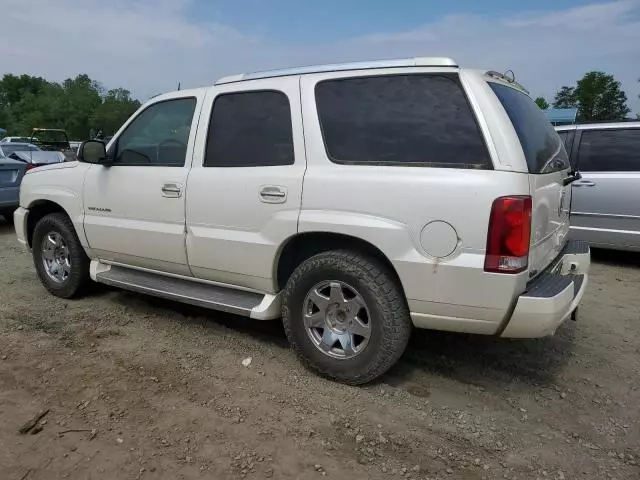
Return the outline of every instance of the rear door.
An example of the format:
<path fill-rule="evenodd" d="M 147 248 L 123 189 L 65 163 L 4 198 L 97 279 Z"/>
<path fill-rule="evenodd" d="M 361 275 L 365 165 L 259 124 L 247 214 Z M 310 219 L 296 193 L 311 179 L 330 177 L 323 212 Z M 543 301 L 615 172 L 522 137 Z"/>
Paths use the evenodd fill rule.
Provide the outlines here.
<path fill-rule="evenodd" d="M 568 155 L 564 144 L 542 111 L 527 94 L 517 89 L 501 83 L 489 82 L 492 89 L 502 104 L 511 121 L 520 141 L 528 165 L 530 190 L 532 198 L 532 215 L 529 266 L 530 277 L 534 277 L 543 270 L 557 257 L 567 240 L 570 224 L 571 186 L 562 184 L 569 175 L 570 167 Z"/>
<path fill-rule="evenodd" d="M 582 131 L 578 148 L 578 166 L 582 174 L 582 179 L 573 183 L 572 224 L 572 236 L 600 246 L 620 248 L 640 248 L 640 128 L 609 128 L 605 129 L 587 129 Z"/>
<path fill-rule="evenodd" d="M 186 204 L 187 252 L 190 267 L 195 277 L 211 281 L 226 283 L 262 291 L 275 291 L 274 259 L 286 239 L 296 234 L 301 201 L 303 179 L 306 166 L 300 102 L 299 80 L 296 76 L 219 85 L 210 90 L 203 108 L 194 155 L 193 166 L 188 179 Z"/>

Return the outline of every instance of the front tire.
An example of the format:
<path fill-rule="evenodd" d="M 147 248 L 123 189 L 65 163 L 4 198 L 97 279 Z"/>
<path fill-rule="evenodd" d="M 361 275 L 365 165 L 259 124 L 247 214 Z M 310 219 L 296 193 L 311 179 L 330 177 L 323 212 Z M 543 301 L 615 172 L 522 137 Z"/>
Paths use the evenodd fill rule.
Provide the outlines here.
<path fill-rule="evenodd" d="M 292 347 L 305 365 L 324 376 L 354 385 L 368 383 L 384 373 L 395 364 L 405 350 L 411 333 L 412 325 L 408 308 L 401 287 L 389 269 L 375 260 L 356 253 L 345 251 L 330 251 L 310 258 L 297 267 L 284 288 L 282 314 L 286 335 Z"/>
<path fill-rule="evenodd" d="M 43 285 L 51 294 L 63 298 L 71 298 L 79 295 L 86 288 L 90 281 L 89 270 L 89 260 L 78 238 L 74 227 L 70 219 L 64 213 L 52 213 L 39 220 L 34 230 L 32 246 L 34 264 L 39 278 Z"/>

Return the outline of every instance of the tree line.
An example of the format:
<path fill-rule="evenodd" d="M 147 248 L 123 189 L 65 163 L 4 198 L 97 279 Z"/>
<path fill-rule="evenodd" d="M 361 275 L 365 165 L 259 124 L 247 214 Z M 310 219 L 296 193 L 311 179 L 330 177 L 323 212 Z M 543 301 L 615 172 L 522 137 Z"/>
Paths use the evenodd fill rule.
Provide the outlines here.
<path fill-rule="evenodd" d="M 140 105 L 139 101 L 131 97 L 131 92 L 123 88 L 105 90 L 100 83 L 83 74 L 67 79 L 60 83 L 49 81 L 41 77 L 6 74 L 0 81 L 0 128 L 6 129 L 6 135 L 28 136 L 33 128 L 64 128 L 72 139 L 84 140 L 100 132 L 105 136 L 113 134 Z M 627 97 L 620 84 L 612 75 L 597 71 L 587 72 L 574 86 L 564 86 L 556 93 L 553 103 L 553 108 L 578 108 L 578 122 L 599 121 L 616 121 L 625 120 L 630 111 L 627 105 Z M 549 108 L 549 103 L 542 97 L 538 97 L 535 102 L 543 109 Z"/>
<path fill-rule="evenodd" d="M 589 71 L 573 86 L 564 86 L 556 93 L 553 103 L 554 108 L 578 108 L 577 122 L 612 121 L 619 121 L 628 120 L 627 116 L 631 111 L 627 104 L 628 97 L 621 87 L 621 83 L 614 78 L 614 76 L 600 71 Z M 539 97 L 534 100 L 542 110 L 547 110 L 550 105 L 544 97 Z"/>
<path fill-rule="evenodd" d="M 6 129 L 6 135 L 17 136 L 29 136 L 33 128 L 62 128 L 66 130 L 70 139 L 83 140 L 101 132 L 105 135 L 112 135 L 140 105 L 139 101 L 131 97 L 131 92 L 123 88 L 105 90 L 100 83 L 83 74 L 67 79 L 60 83 L 49 81 L 41 77 L 5 74 L 0 81 L 0 128 Z"/>

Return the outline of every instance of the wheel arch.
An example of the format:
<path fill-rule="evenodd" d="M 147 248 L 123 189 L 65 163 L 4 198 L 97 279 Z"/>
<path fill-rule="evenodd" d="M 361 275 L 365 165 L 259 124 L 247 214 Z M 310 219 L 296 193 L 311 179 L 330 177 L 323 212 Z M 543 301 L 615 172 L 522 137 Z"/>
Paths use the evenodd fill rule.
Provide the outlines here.
<path fill-rule="evenodd" d="M 346 250 L 363 254 L 375 259 L 385 266 L 397 282 L 400 288 L 404 291 L 400 278 L 395 268 L 390 260 L 378 247 L 367 241 L 357 237 L 341 233 L 317 231 L 299 233 L 289 238 L 280 250 L 275 263 L 274 274 L 278 290 L 282 290 L 293 272 L 301 263 L 315 255 L 332 250 Z"/>
<path fill-rule="evenodd" d="M 32 248 L 33 235 L 35 227 L 40 220 L 51 213 L 63 213 L 71 220 L 72 220 L 69 214 L 61 205 L 53 201 L 44 199 L 32 201 L 28 208 L 27 223 L 26 235 L 27 233 L 27 242 L 29 247 Z"/>

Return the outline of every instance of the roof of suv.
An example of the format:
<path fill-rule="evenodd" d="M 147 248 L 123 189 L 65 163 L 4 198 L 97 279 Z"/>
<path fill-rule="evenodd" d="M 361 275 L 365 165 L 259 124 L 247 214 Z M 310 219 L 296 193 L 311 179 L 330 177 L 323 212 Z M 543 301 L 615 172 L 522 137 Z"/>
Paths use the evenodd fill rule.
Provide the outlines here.
<path fill-rule="evenodd" d="M 221 78 L 215 82 L 215 85 L 238 82 L 249 80 L 316 73 L 326 72 L 386 68 L 417 67 L 458 67 L 457 63 L 450 58 L 442 57 L 416 57 L 412 58 L 358 62 L 334 64 L 318 65 L 299 67 L 233 75 Z"/>
<path fill-rule="evenodd" d="M 596 129 L 600 130 L 605 129 L 636 128 L 640 128 L 640 121 L 630 121 L 628 122 L 607 122 L 597 123 L 579 124 L 558 126 L 554 128 L 558 131 L 578 130 L 589 130 Z"/>

